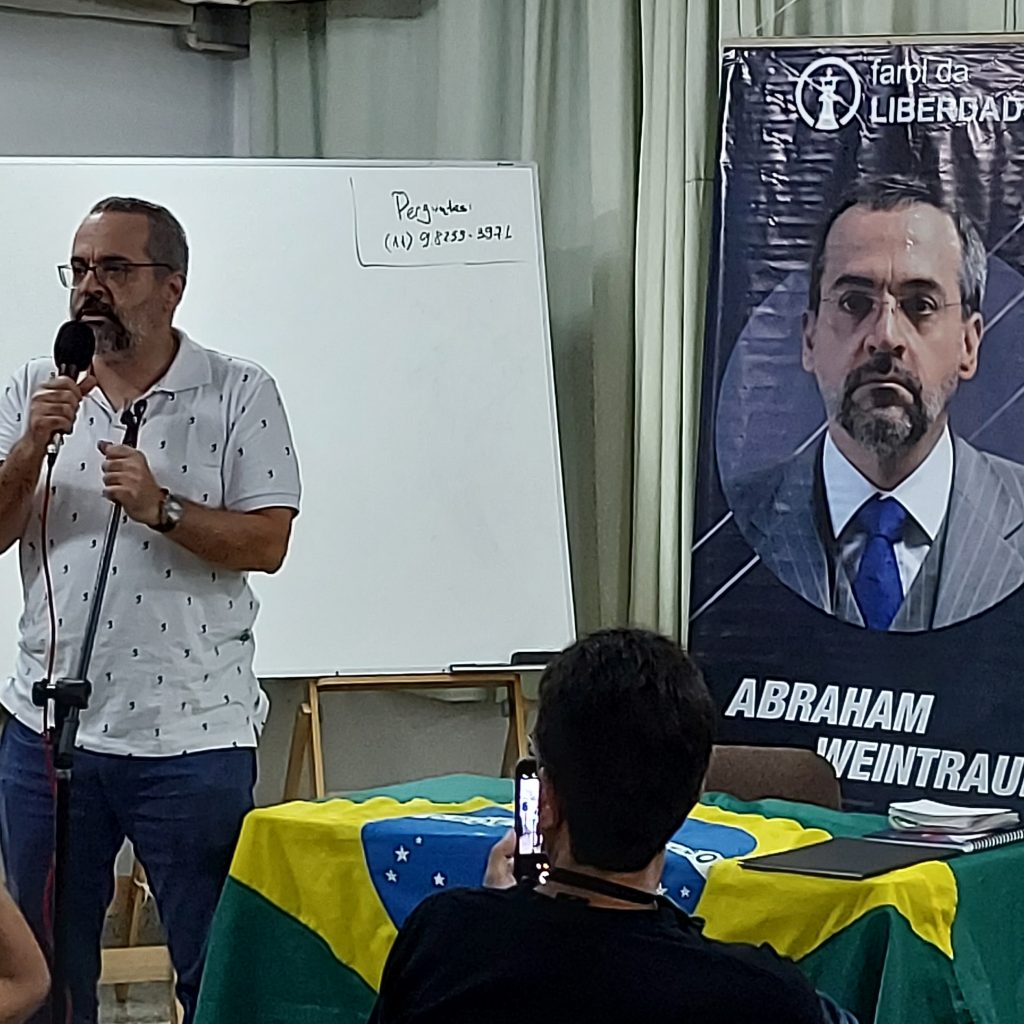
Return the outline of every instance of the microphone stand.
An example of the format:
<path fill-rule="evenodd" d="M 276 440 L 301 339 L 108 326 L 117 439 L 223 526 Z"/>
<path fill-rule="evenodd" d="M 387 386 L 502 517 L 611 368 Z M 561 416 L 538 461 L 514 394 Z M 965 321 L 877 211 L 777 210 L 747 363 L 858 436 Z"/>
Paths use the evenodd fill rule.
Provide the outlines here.
<path fill-rule="evenodd" d="M 65 1024 L 70 1021 L 71 1002 L 67 988 L 68 953 L 73 940 L 68 913 L 69 898 L 73 889 L 69 872 L 70 846 L 70 809 L 74 752 L 81 711 L 87 708 L 92 689 L 88 674 L 114 547 L 122 511 L 120 503 L 113 504 L 102 548 L 75 676 L 54 681 L 46 679 L 33 684 L 32 697 L 34 705 L 44 708 L 52 701 L 54 724 L 47 730 L 47 740 L 52 750 L 56 784 L 54 821 L 53 938 L 51 973 L 51 1024 Z M 120 444 L 137 448 L 139 428 L 148 403 L 143 398 L 122 412 L 121 419 L 126 431 Z"/>

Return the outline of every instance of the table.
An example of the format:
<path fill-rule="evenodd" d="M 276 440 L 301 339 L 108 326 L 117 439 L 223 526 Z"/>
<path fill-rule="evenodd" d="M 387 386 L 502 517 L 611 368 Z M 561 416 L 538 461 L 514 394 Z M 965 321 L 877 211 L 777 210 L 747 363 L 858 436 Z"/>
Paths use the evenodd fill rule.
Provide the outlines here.
<path fill-rule="evenodd" d="M 841 813 L 775 799 L 745 804 L 723 794 L 707 794 L 670 843 L 662 885 L 675 902 L 705 918 L 708 936 L 736 941 L 767 942 L 796 961 L 815 984 L 857 1014 L 863 1024 L 1017 1024 L 1024 1019 L 1024 981 L 1017 980 L 1024 957 L 1024 844 L 906 868 L 879 878 L 855 882 L 743 871 L 735 858 L 805 845 L 831 835 L 860 835 L 884 826 L 879 816 Z M 445 887 L 480 884 L 489 848 L 511 824 L 512 781 L 474 776 L 446 776 L 315 803 L 294 802 L 252 812 L 245 821 L 229 879 L 214 921 L 196 1024 L 245 1021 L 249 1024 L 356 1024 L 367 1019 L 387 953 L 403 919 L 424 896 Z"/>

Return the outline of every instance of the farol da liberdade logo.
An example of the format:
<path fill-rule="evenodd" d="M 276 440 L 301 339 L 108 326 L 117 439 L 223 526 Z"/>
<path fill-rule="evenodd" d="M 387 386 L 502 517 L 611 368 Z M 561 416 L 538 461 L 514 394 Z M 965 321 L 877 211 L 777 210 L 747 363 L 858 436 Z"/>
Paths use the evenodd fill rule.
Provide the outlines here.
<path fill-rule="evenodd" d="M 862 89 L 860 77 L 850 64 L 838 57 L 828 56 L 814 60 L 804 69 L 796 82 L 795 97 L 797 110 L 802 120 L 811 128 L 821 131 L 837 131 L 850 122 L 856 115 L 862 99 Z"/>

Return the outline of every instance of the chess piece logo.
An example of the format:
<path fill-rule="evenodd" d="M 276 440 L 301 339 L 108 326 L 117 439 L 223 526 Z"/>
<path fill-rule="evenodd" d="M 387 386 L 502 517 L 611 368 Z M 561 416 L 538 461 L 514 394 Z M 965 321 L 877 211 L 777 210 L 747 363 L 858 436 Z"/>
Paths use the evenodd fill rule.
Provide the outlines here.
<path fill-rule="evenodd" d="M 862 97 L 862 87 L 860 77 L 850 64 L 838 57 L 822 57 L 810 63 L 801 74 L 796 82 L 795 97 L 797 110 L 802 120 L 810 127 L 819 131 L 834 132 L 845 126 L 856 116 Z"/>

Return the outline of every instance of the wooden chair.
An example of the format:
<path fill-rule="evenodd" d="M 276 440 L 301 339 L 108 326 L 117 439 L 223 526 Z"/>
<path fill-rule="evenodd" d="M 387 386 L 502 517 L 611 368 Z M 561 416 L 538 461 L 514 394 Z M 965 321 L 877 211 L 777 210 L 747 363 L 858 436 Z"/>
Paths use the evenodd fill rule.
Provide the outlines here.
<path fill-rule="evenodd" d="M 841 809 L 841 792 L 838 779 L 831 763 L 814 751 L 800 748 L 734 745 L 715 745 L 705 780 L 705 790 L 725 792 L 747 802 L 771 797 L 813 804 L 834 809 Z"/>

